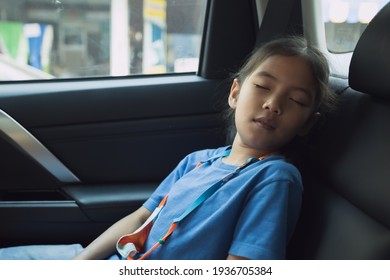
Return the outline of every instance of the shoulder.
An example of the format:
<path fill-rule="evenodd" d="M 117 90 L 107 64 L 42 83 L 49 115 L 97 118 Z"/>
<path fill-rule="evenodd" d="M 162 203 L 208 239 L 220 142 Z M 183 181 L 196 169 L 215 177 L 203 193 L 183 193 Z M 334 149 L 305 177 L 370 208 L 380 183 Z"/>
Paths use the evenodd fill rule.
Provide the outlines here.
<path fill-rule="evenodd" d="M 268 158 L 264 159 L 263 161 L 264 168 L 273 173 L 276 175 L 283 177 L 286 175 L 287 176 L 299 176 L 300 178 L 300 173 L 296 166 L 291 163 L 287 162 L 284 156 L 280 155 L 273 155 Z"/>
<path fill-rule="evenodd" d="M 262 180 L 261 180 L 264 184 L 268 184 L 274 182 L 282 181 L 287 182 L 290 184 L 302 187 L 302 180 L 301 175 L 297 167 L 290 163 L 286 161 L 284 157 L 280 155 L 274 155 L 261 161 L 257 165 L 257 176 L 260 176 Z"/>

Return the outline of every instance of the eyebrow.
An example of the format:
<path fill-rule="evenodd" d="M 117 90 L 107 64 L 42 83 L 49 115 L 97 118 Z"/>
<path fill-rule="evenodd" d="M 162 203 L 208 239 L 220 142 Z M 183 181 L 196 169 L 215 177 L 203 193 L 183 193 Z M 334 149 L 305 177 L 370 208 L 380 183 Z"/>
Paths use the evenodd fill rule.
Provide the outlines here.
<path fill-rule="evenodd" d="M 264 76 L 270 78 L 274 80 L 278 80 L 277 78 L 268 72 L 266 71 L 258 71 L 260 72 L 256 72 L 255 76 L 260 76 L 260 77 Z"/>
<path fill-rule="evenodd" d="M 279 81 L 279 79 L 270 73 L 266 71 L 260 71 L 255 73 L 255 76 L 262 77 L 266 77 L 271 79 L 275 81 Z M 313 96 L 313 95 L 310 90 L 307 89 L 303 87 L 295 86 L 290 87 L 295 90 L 301 91 L 302 92 L 309 96 L 312 100 Z"/>

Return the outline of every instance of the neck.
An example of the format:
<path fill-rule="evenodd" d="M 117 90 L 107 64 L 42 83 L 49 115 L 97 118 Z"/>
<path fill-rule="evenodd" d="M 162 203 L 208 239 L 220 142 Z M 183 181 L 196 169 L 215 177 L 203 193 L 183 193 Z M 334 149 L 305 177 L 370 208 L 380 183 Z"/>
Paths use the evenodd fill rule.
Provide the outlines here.
<path fill-rule="evenodd" d="M 229 156 L 223 159 L 223 162 L 227 164 L 238 166 L 240 166 L 246 162 L 249 158 L 260 158 L 264 156 L 266 156 L 272 153 L 274 151 L 266 150 L 262 150 L 249 147 L 242 145 L 239 144 L 234 141 L 232 147 L 231 152 Z"/>

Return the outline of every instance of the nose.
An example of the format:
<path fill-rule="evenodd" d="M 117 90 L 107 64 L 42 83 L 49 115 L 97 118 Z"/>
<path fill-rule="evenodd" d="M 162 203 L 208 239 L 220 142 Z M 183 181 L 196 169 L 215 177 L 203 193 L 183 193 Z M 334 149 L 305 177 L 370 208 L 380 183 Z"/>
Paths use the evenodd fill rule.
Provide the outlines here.
<path fill-rule="evenodd" d="M 264 103 L 262 107 L 266 110 L 270 110 L 271 112 L 276 114 L 278 115 L 282 114 L 282 107 L 281 103 L 282 103 L 277 96 L 270 96 Z"/>

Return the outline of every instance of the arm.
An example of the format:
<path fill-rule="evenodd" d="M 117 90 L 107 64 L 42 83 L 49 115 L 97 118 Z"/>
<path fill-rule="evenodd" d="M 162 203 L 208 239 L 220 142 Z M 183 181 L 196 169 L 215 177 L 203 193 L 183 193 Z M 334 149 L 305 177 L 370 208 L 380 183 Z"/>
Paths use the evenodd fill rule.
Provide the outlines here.
<path fill-rule="evenodd" d="M 288 181 L 275 181 L 268 184 L 254 194 L 247 202 L 238 221 L 234 239 L 230 250 L 228 259 L 236 259 L 242 257 L 253 259 L 284 259 L 286 247 L 289 239 L 293 231 L 299 212 L 301 197 L 301 191 L 300 187 Z"/>
<path fill-rule="evenodd" d="M 94 259 L 105 259 L 114 254 L 116 249 L 116 243 L 119 238 L 124 235 L 128 233 L 134 232 L 137 228 L 141 226 L 151 214 L 149 210 L 144 207 L 140 207 L 138 210 L 120 220 L 113 225 L 104 232 L 89 245 L 77 256 L 73 259 L 79 260 Z"/>
<path fill-rule="evenodd" d="M 227 258 L 227 260 L 250 260 L 247 258 L 238 256 L 229 254 Z"/>
<path fill-rule="evenodd" d="M 144 205 L 134 212 L 120 220 L 104 232 L 82 251 L 79 255 L 74 258 L 78 260 L 85 259 L 106 259 L 114 254 L 116 250 L 116 244 L 120 237 L 133 232 L 141 226 L 149 217 L 152 213 L 147 209 L 155 209 L 169 191 L 171 187 L 182 175 L 183 170 L 185 170 L 188 162 L 188 156 L 180 162 L 180 163 L 171 173 L 159 186 L 154 192 L 150 198 L 146 201 Z"/>

